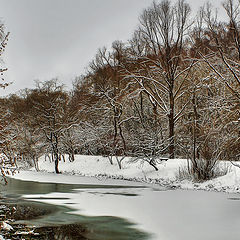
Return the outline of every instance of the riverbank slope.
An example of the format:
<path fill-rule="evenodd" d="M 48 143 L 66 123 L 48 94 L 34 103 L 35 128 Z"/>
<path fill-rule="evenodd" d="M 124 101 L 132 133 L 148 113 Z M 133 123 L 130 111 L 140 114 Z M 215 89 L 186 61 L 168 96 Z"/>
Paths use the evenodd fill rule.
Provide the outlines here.
<path fill-rule="evenodd" d="M 116 158 L 114 156 L 112 165 L 107 157 L 97 156 L 76 155 L 76 158 L 74 162 L 70 162 L 66 159 L 59 162 L 59 169 L 62 174 L 58 175 L 54 174 L 54 163 L 47 160 L 42 156 L 39 160 L 39 165 L 40 175 L 33 167 L 29 172 L 21 171 L 13 176 L 15 178 L 25 180 L 32 180 L 42 182 L 50 182 L 73 183 L 79 184 L 83 180 L 78 176 L 92 177 L 96 178 L 99 183 L 99 180 L 106 182 L 107 180 L 110 184 L 114 183 L 113 179 L 126 180 L 134 182 L 138 182 L 157 185 L 169 188 L 175 188 L 188 189 L 222 191 L 232 193 L 240 193 L 240 169 L 229 162 L 221 162 L 218 167 L 220 172 L 228 172 L 224 175 L 202 183 L 192 181 L 192 180 L 189 176 L 185 175 L 188 164 L 187 159 L 169 159 L 166 161 L 158 161 L 156 164 L 158 171 L 155 170 L 148 162 L 141 160 L 137 161 L 131 158 L 124 158 L 121 163 L 121 170 Z"/>

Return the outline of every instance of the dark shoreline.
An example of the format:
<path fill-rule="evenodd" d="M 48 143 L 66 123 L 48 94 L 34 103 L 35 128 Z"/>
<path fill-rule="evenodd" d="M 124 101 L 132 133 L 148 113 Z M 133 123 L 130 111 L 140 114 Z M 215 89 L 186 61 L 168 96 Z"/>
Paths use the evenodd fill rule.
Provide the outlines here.
<path fill-rule="evenodd" d="M 0 233 L 4 238 L 5 240 L 9 239 L 14 240 L 23 240 L 21 239 L 30 240 L 52 240 L 56 239 L 83 240 L 88 240 L 83 236 L 87 234 L 87 230 L 82 225 L 75 223 L 66 225 L 62 224 L 45 226 L 35 226 L 28 223 L 32 221 L 54 213 L 55 210 L 51 210 L 50 208 L 40 208 L 30 204 L 22 204 L 4 203 L 0 203 L 0 216 L 1 226 Z M 10 230 L 5 230 L 2 226 L 3 221 L 8 224 L 14 229 Z"/>
<path fill-rule="evenodd" d="M 10 232 L 12 236 L 8 237 L 9 232 L 4 232 L 0 230 L 0 234 L 4 235 L 5 240 L 17 239 L 26 240 L 32 239 L 75 240 L 104 240 L 108 239 L 123 240 L 141 240 L 149 239 L 149 234 L 138 229 L 135 224 L 127 219 L 111 216 L 87 216 L 79 214 L 75 214 L 76 209 L 74 207 L 75 202 L 68 201 L 68 193 L 72 193 L 77 187 L 85 189 L 89 187 L 98 188 L 99 186 L 69 184 L 53 183 L 42 183 L 31 181 L 17 180 L 10 177 L 7 185 L 2 185 L 0 197 L 0 211 L 1 209 L 1 205 L 12 209 L 8 210 L 10 214 L 5 214 L 8 209 L 2 209 L 4 214 L 6 215 L 4 219 L 14 228 L 14 231 Z M 13 234 L 17 232 L 18 226 L 22 232 L 27 230 L 32 235 L 17 237 Z M 58 193 L 67 193 L 62 197 L 48 198 L 48 194 L 53 192 Z M 54 200 L 55 204 L 48 203 L 48 199 Z M 63 204 L 57 204 L 59 199 Z M 113 187 L 117 187 L 108 185 L 105 188 Z M 33 232 L 39 234 L 34 236 Z M 124 188 L 124 186 L 119 187 Z"/>

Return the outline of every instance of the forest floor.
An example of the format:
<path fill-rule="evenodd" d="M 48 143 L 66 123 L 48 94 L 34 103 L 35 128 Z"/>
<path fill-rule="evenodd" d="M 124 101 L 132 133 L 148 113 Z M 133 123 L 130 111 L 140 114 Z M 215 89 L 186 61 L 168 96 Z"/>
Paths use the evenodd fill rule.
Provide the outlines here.
<path fill-rule="evenodd" d="M 100 156 L 75 155 L 75 161 L 69 162 L 67 158 L 59 162 L 59 169 L 62 174 L 56 178 L 51 178 L 52 175 L 45 176 L 34 175 L 34 181 L 40 181 L 49 182 L 55 181 L 63 183 L 81 183 L 81 179 L 78 181 L 77 177 L 81 176 L 94 177 L 101 180 L 114 179 L 145 183 L 169 188 L 202 190 L 213 191 L 220 191 L 232 193 L 240 193 L 240 168 L 227 161 L 222 161 L 217 165 L 216 170 L 218 172 L 219 176 L 211 180 L 200 182 L 193 181 L 191 177 L 187 172 L 187 168 L 190 163 L 185 159 L 177 159 L 159 160 L 156 162 L 157 172 L 147 161 L 128 158 L 127 157 L 121 160 L 121 168 L 120 170 L 118 162 L 121 158 L 112 157 L 112 164 L 110 163 L 109 158 Z M 46 160 L 45 157 L 41 157 L 38 164 L 40 172 L 54 173 L 54 163 L 49 161 L 49 159 Z M 24 180 L 32 180 L 32 175 L 37 171 L 33 167 L 29 173 L 19 171 L 21 172 L 12 177 Z"/>

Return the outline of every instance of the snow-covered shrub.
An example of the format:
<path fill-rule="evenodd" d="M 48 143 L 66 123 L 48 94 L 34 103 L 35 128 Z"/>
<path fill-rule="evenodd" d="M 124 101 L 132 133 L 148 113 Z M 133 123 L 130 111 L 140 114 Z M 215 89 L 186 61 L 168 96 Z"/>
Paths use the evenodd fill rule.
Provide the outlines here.
<path fill-rule="evenodd" d="M 199 182 L 212 179 L 215 178 L 226 175 L 230 170 L 231 166 L 229 164 L 222 162 L 219 161 L 212 165 L 208 163 L 204 160 L 201 160 L 197 161 L 197 165 L 193 165 L 191 160 L 188 160 L 188 166 L 184 166 L 179 168 L 177 173 L 176 174 L 176 178 L 180 180 L 185 180 L 185 179 L 194 181 Z"/>

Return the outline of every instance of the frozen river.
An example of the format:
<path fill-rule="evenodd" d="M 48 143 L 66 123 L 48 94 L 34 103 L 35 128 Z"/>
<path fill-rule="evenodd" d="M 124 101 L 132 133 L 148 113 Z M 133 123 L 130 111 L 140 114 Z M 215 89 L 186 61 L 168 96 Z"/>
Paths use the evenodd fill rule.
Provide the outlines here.
<path fill-rule="evenodd" d="M 145 239 L 168 240 L 236 240 L 240 239 L 240 195 L 212 192 L 194 191 L 170 190 L 145 186 L 139 184 L 124 183 L 115 181 L 114 185 L 101 183 L 97 181 L 87 184 L 86 178 L 83 184 L 41 183 L 37 182 L 9 179 L 9 183 L 6 187 L 2 187 L 2 191 L 7 198 L 16 201 L 29 201 L 40 202 L 59 210 L 54 213 L 41 219 L 37 219 L 30 222 L 33 224 L 47 225 L 73 223 L 77 222 L 87 227 L 89 231 L 88 239 L 115 240 L 138 240 Z"/>

